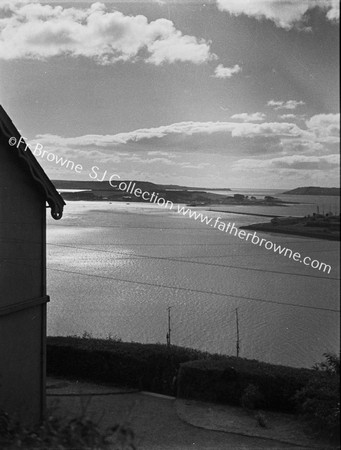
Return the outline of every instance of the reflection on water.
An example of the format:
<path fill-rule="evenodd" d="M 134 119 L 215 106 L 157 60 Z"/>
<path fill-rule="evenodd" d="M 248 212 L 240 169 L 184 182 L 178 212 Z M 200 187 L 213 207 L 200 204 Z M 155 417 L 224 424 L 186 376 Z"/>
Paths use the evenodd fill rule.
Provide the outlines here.
<path fill-rule="evenodd" d="M 241 344 L 241 356 L 296 366 L 311 366 L 325 351 L 338 351 L 339 320 L 336 312 L 277 304 L 276 302 L 338 310 L 339 288 L 338 275 L 339 245 L 334 242 L 268 233 L 265 237 L 310 257 L 330 264 L 334 268 L 329 275 L 305 266 L 195 221 L 152 205 L 93 202 L 69 202 L 64 217 L 60 222 L 48 221 L 48 280 L 51 299 L 48 318 L 48 330 L 51 335 L 81 334 L 86 331 L 98 336 L 116 335 L 127 341 L 152 342 L 166 342 L 167 322 L 167 307 L 172 305 L 172 343 L 215 352 L 235 354 L 236 344 L 235 308 L 238 308 Z M 256 217 L 208 212 L 215 217 L 221 215 L 226 222 L 234 222 L 239 226 L 265 220 Z M 264 303 L 258 300 L 266 300 L 276 303 Z"/>

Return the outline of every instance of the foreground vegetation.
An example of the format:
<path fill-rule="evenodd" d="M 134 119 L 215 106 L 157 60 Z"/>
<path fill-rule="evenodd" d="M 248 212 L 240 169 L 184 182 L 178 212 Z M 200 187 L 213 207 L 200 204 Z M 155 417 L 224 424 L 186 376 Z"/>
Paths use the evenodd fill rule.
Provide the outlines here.
<path fill-rule="evenodd" d="M 134 434 L 130 429 L 117 425 L 102 431 L 98 425 L 84 415 L 70 419 L 62 418 L 55 415 L 49 415 L 43 423 L 34 427 L 26 427 L 21 424 L 10 419 L 6 413 L 0 410 L 0 448 L 4 450 L 68 450 L 72 449 L 93 450 L 135 450 L 134 439 Z"/>
<path fill-rule="evenodd" d="M 93 339 L 86 335 L 82 338 L 76 337 L 49 337 L 47 349 L 47 368 L 49 374 L 90 380 L 96 382 L 106 382 L 170 395 L 242 406 L 248 409 L 272 410 L 297 414 L 304 418 L 314 431 L 333 439 L 339 439 L 340 397 L 339 376 L 340 358 L 334 355 L 327 354 L 323 363 L 318 364 L 312 369 L 294 368 L 264 363 L 254 360 L 207 353 L 187 348 L 157 344 L 126 343 L 116 339 Z"/>

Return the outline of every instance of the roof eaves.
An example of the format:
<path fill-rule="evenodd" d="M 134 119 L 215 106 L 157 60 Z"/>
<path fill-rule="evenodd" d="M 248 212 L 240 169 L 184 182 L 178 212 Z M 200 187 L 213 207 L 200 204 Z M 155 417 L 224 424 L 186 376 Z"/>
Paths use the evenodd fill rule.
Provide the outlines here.
<path fill-rule="evenodd" d="M 0 131 L 5 137 L 9 141 L 10 138 L 16 138 L 19 143 L 17 150 L 18 157 L 25 162 L 34 181 L 38 184 L 43 191 L 47 202 L 51 209 L 51 215 L 56 221 L 62 218 L 65 202 L 55 188 L 53 184 L 44 171 L 23 139 L 13 123 L 0 104 Z"/>

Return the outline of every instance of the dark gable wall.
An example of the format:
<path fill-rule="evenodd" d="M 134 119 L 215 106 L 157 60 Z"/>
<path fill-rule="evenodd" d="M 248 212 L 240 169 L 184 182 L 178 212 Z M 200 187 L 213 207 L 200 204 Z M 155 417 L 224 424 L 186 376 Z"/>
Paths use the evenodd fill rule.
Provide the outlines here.
<path fill-rule="evenodd" d="M 37 422 L 41 416 L 43 405 L 44 364 L 45 320 L 45 305 L 37 305 L 26 308 L 28 301 L 43 297 L 45 293 L 45 216 L 46 212 L 44 196 L 40 192 L 23 163 L 17 156 L 18 149 L 9 147 L 1 136 L 0 141 L 0 408 L 26 422 Z"/>

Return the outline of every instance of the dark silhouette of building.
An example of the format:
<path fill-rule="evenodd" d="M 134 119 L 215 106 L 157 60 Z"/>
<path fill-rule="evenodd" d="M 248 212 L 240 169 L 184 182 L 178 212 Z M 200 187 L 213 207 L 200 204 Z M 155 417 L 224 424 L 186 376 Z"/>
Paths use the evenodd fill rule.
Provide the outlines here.
<path fill-rule="evenodd" d="M 53 218 L 57 220 L 62 217 L 64 202 L 22 138 L 3 108 L 0 105 L 0 408 L 19 420 L 28 423 L 36 423 L 43 417 L 45 405 L 45 358 L 46 336 L 46 305 L 49 300 L 46 290 L 46 208 L 50 207 Z"/>

